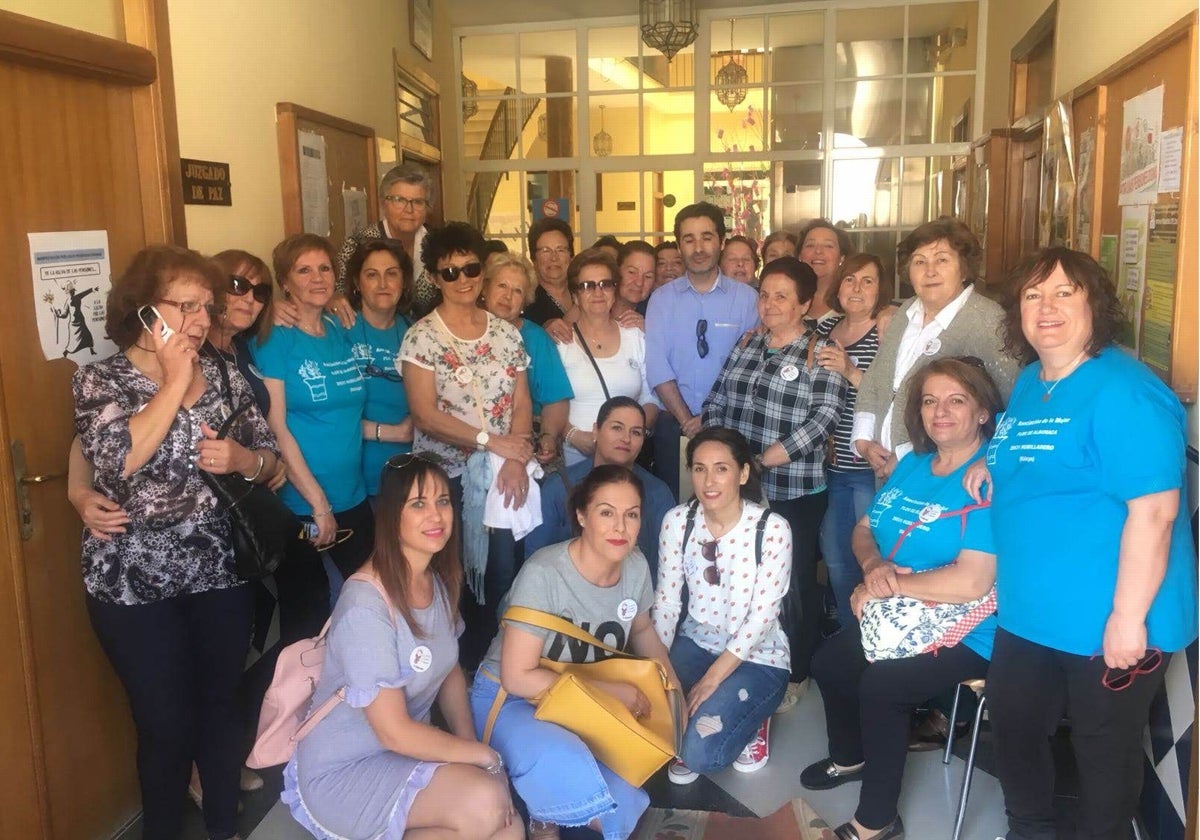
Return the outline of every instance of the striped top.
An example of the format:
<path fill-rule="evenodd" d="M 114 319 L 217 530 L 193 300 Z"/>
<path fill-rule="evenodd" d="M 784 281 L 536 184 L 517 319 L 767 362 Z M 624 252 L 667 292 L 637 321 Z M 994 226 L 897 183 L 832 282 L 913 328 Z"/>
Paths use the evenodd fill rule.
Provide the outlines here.
<path fill-rule="evenodd" d="M 827 465 L 827 469 L 840 472 L 870 469 L 868 463 L 858 455 L 851 443 L 855 403 L 857 398 L 857 389 L 847 382 L 846 398 L 833 433 L 835 452 L 833 461 Z M 874 324 L 860 339 L 845 348 L 856 366 L 864 371 L 873 363 L 879 348 L 878 326 Z M 816 329 L 818 333 L 827 338 L 835 327 L 844 317 L 820 321 Z"/>

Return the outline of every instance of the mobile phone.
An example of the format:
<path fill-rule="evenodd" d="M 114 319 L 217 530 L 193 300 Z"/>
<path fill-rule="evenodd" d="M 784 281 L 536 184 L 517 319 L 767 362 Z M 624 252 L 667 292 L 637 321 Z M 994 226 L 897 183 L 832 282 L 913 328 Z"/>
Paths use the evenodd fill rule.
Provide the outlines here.
<path fill-rule="evenodd" d="M 302 530 L 300 536 L 302 539 L 313 540 L 318 536 L 319 528 L 315 522 L 307 522 L 302 524 Z"/>
<path fill-rule="evenodd" d="M 138 316 L 144 328 L 153 335 L 157 332 L 162 341 L 166 341 L 176 332 L 169 327 L 156 307 L 152 305 L 142 306 L 138 311 Z"/>

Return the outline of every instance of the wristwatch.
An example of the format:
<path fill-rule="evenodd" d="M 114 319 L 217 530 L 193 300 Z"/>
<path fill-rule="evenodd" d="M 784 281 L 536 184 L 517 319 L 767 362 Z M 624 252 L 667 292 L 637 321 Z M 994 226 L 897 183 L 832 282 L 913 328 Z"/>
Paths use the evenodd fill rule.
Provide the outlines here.
<path fill-rule="evenodd" d="M 478 451 L 483 451 L 485 450 L 490 439 L 489 432 L 481 430 L 476 436 L 476 447 Z"/>

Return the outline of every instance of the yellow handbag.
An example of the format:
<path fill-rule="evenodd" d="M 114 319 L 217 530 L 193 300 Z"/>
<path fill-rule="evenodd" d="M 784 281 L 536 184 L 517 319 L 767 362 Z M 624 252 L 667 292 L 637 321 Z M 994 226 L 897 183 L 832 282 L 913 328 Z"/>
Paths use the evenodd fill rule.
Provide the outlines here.
<path fill-rule="evenodd" d="M 641 787 L 649 777 L 679 753 L 683 700 L 680 688 L 672 685 L 665 670 L 657 661 L 634 656 L 607 645 L 564 619 L 542 611 L 521 607 L 509 607 L 500 622 L 505 625 L 515 622 L 543 628 L 584 642 L 611 655 L 608 659 L 584 664 L 563 663 L 545 658 L 540 659 L 540 665 L 559 674 L 559 678 L 544 692 L 530 701 L 536 708 L 534 718 L 561 726 L 579 736 L 589 748 L 596 759 L 633 786 Z M 650 713 L 639 720 L 614 696 L 591 685 L 590 680 L 631 683 L 637 687 L 649 701 Z M 507 695 L 501 686 L 489 712 L 482 741 L 489 744 L 495 721 Z"/>

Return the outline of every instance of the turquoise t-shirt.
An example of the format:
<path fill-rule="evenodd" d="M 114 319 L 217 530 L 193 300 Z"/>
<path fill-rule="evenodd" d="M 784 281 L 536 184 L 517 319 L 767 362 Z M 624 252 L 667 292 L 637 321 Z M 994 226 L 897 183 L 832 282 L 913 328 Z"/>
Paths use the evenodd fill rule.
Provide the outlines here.
<path fill-rule="evenodd" d="M 1087 657 L 1100 652 L 1116 586 L 1120 542 L 1130 500 L 1165 490 L 1180 490 L 1180 511 L 1174 522 L 1165 576 L 1146 618 L 1150 646 L 1176 652 L 1197 637 L 1197 576 L 1188 519 L 1185 486 L 1185 413 L 1178 399 L 1147 367 L 1118 349 L 1108 348 L 1053 386 L 1049 400 L 1040 378 L 1041 364 L 1035 362 L 1022 371 L 986 456 L 994 484 L 992 508 L 998 555 L 998 607 L 1001 627 L 1018 636 L 1054 649 Z"/>
<path fill-rule="evenodd" d="M 284 382 L 288 428 L 298 444 L 309 469 L 320 485 L 335 512 L 349 510 L 364 501 L 366 494 L 361 471 L 362 449 L 362 420 L 366 397 L 366 388 L 352 352 L 351 338 L 334 317 L 325 316 L 325 337 L 313 337 L 296 327 L 274 327 L 264 345 L 250 342 L 256 365 L 264 377 Z M 298 515 L 311 515 L 312 507 L 289 481 L 280 491 L 281 499 Z"/>
<path fill-rule="evenodd" d="M 914 573 L 933 570 L 953 563 L 962 550 L 966 549 L 995 554 L 990 511 L 986 508 L 975 509 L 959 515 L 934 518 L 943 514 L 971 507 L 975 504 L 962 486 L 963 473 L 976 456 L 948 476 L 936 476 L 930 471 L 934 453 L 913 454 L 901 458 L 887 482 L 875 497 L 867 514 L 872 533 L 883 557 L 888 558 L 901 534 L 914 522 L 921 521 L 904 539 L 892 560 L 899 566 L 911 568 Z M 964 645 L 990 661 L 997 621 L 993 613 L 962 639 Z"/>
<path fill-rule="evenodd" d="M 519 330 L 530 360 L 527 375 L 532 400 L 534 417 L 540 415 L 542 406 L 562 400 L 573 400 L 574 394 L 560 357 L 552 340 L 542 327 L 525 318 Z"/>
<path fill-rule="evenodd" d="M 365 420 L 386 424 L 395 424 L 404 421 L 410 413 L 406 392 L 396 360 L 402 339 L 408 328 L 407 322 L 398 314 L 393 327 L 383 330 L 372 327 L 360 313 L 354 325 L 348 332 L 353 344 L 353 353 L 366 384 L 366 403 L 363 416 Z M 385 462 L 394 455 L 411 451 L 411 443 L 377 442 L 369 435 L 363 439 L 362 454 L 362 472 L 367 494 L 372 497 L 378 494 L 381 474 Z"/>

